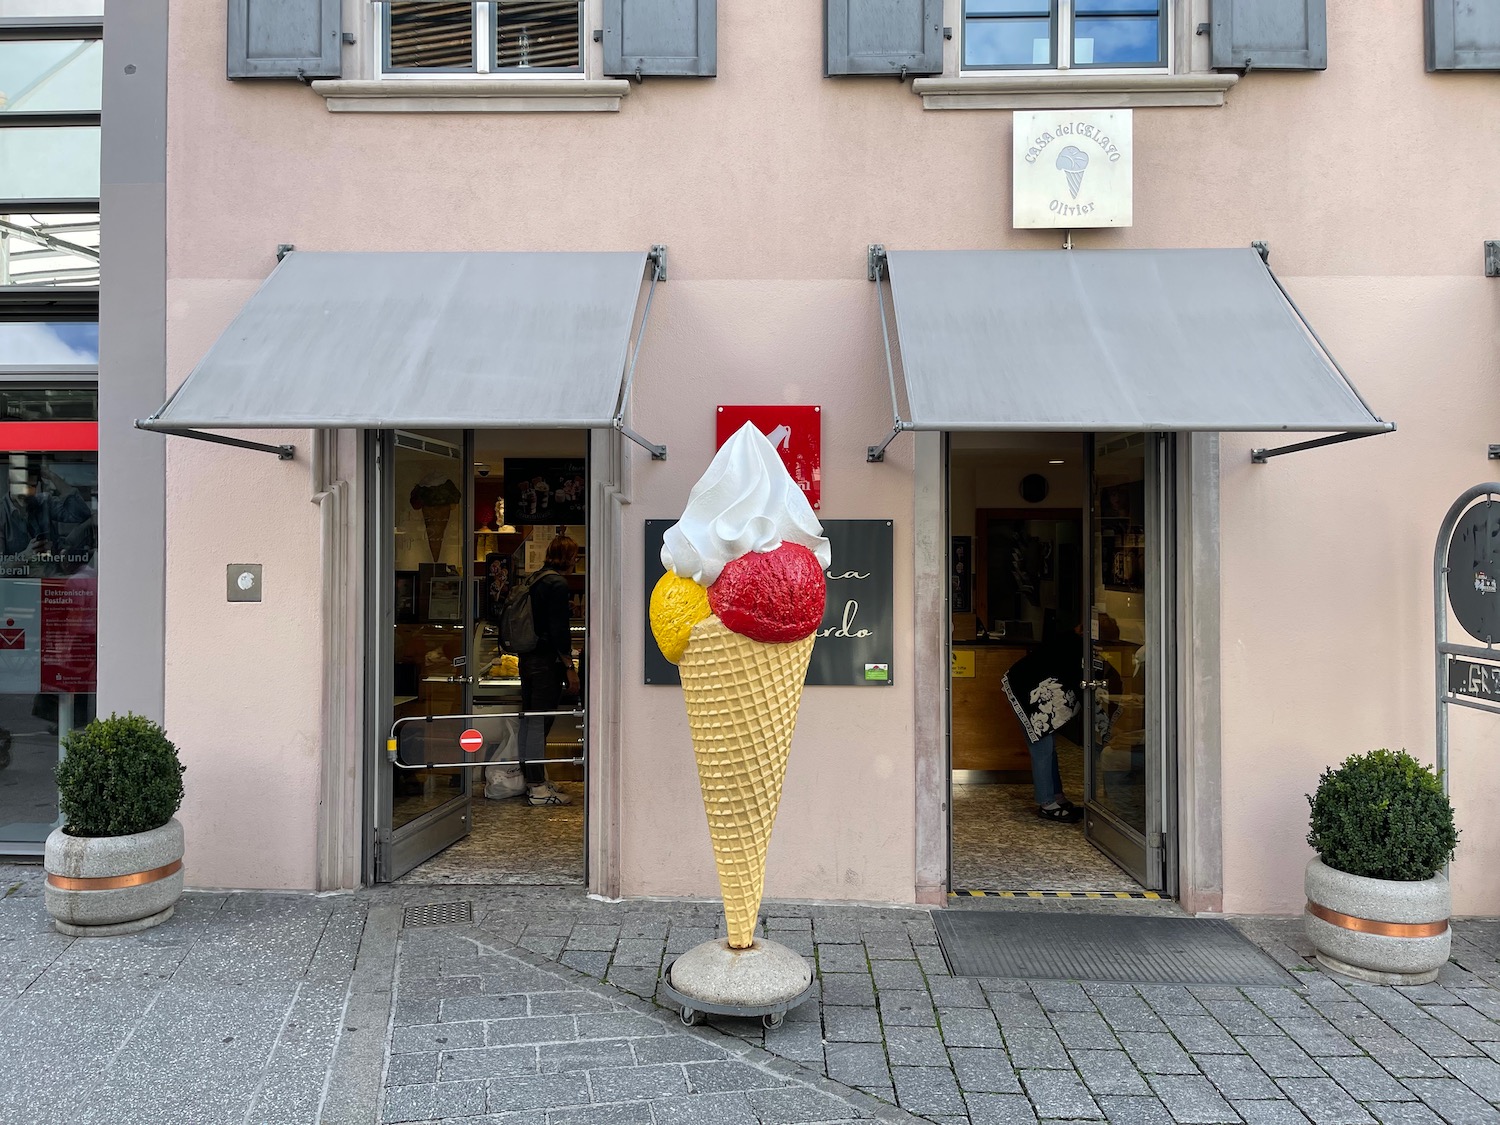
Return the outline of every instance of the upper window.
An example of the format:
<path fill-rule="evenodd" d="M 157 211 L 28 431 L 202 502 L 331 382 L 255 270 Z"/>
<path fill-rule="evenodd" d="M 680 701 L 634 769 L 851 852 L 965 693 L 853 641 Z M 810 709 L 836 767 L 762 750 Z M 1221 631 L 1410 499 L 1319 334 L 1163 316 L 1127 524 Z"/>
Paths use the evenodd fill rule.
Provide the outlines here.
<path fill-rule="evenodd" d="M 583 0 L 482 0 L 472 3 L 461 0 L 387 0 L 382 4 L 381 71 L 386 74 L 498 74 L 583 72 Z"/>
<path fill-rule="evenodd" d="M 99 220 L 102 59 L 102 26 L 82 26 L 75 20 L 50 24 L 37 20 L 9 20 L 0 39 L 0 291 L 20 292 L 6 287 L 64 286 L 96 289 L 99 281 Z M 74 343 L 46 332 L 50 303 L 39 310 L 35 324 L 0 324 L 0 365 L 21 362 L 97 363 L 97 353 L 81 359 Z"/>
<path fill-rule="evenodd" d="M 963 68 L 967 70 L 1031 69 L 1035 70 L 1164 68 L 1167 63 L 1167 0 L 964 0 Z"/>

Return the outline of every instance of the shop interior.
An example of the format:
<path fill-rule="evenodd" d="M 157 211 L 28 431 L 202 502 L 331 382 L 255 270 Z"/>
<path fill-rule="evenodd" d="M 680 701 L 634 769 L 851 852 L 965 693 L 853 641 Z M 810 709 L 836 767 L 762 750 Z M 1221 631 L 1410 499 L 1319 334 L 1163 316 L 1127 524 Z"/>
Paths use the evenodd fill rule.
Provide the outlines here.
<path fill-rule="evenodd" d="M 1083 819 L 1085 807 L 1144 826 L 1144 510 L 1140 451 L 1116 435 L 1101 435 L 1095 451 L 1095 501 L 1091 506 L 1085 434 L 953 434 L 950 439 L 951 776 L 952 798 L 951 887 L 956 890 L 1013 891 L 1136 892 L 1141 885 L 1088 840 Z M 1040 647 L 1050 628 L 1094 638 L 1095 674 L 1107 678 L 1109 733 L 1098 741 L 1092 775 L 1086 777 L 1081 721 L 1064 727 L 1055 740 L 1063 795 L 1078 808 L 1075 820 L 1039 816 L 1028 738 L 1005 691 L 1004 678 L 1011 666 Z M 1094 563 L 1087 606 L 1082 571 L 1091 552 Z M 1081 673 L 1083 645 L 1076 648 Z"/>
<path fill-rule="evenodd" d="M 564 534 L 578 545 L 577 561 L 567 575 L 573 656 L 579 661 L 580 683 L 586 682 L 587 434 L 582 431 L 474 431 L 467 456 L 462 431 L 422 431 L 395 435 L 393 717 L 519 714 L 522 705 L 518 656 L 500 650 L 499 622 L 508 594 L 542 568 L 550 542 Z M 585 758 L 586 726 L 581 716 L 558 715 L 546 723 L 546 783 L 571 801 L 563 805 L 532 805 L 519 769 L 505 764 L 518 757 L 520 721 L 504 725 L 508 736 L 482 753 L 492 764 L 396 772 L 393 778 L 393 825 L 396 829 L 464 795 L 470 800 L 469 833 L 398 879 L 400 883 L 582 885 L 585 877 L 585 767 L 566 760 Z M 557 710 L 582 707 L 579 696 L 565 695 Z"/>

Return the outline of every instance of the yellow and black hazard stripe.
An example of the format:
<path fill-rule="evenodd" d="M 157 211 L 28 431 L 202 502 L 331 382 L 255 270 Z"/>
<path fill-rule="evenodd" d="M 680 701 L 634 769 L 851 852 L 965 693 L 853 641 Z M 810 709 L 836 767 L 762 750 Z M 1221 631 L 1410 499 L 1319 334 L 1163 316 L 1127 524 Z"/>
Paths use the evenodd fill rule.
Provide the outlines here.
<path fill-rule="evenodd" d="M 1118 891 L 1095 891 L 979 890 L 955 890 L 949 892 L 949 897 L 971 898 L 1048 899 L 1140 900 L 1162 900 L 1163 896 L 1157 892 L 1145 891 L 1122 892 Z"/>

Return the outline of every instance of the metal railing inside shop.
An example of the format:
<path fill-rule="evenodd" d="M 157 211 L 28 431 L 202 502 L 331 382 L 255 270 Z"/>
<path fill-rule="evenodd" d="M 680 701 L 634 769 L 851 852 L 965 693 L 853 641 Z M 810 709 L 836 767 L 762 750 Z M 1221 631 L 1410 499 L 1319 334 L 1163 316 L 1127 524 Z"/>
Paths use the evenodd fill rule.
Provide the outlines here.
<path fill-rule="evenodd" d="M 418 716 L 396 719 L 387 742 L 387 756 L 396 769 L 410 770 L 520 766 L 519 747 L 522 724 L 530 719 L 541 723 L 550 718 L 573 717 L 582 722 L 588 712 L 582 707 L 568 710 L 511 712 L 461 715 Z M 527 764 L 550 766 L 587 764 L 582 754 L 567 758 L 541 757 Z"/>

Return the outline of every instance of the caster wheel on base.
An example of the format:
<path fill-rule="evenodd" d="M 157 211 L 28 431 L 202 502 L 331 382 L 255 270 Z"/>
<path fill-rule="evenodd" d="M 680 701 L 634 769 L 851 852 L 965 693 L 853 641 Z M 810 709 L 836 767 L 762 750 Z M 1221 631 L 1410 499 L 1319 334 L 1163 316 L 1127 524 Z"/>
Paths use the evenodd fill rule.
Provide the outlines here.
<path fill-rule="evenodd" d="M 705 1013 L 689 1008 L 684 1007 L 681 1011 L 680 1018 L 683 1025 L 690 1027 L 700 1025 L 704 1023 L 706 1019 Z"/>
<path fill-rule="evenodd" d="M 782 1026 L 784 1018 L 783 1014 L 768 1014 L 762 1017 L 762 1023 L 764 1028 L 768 1030 L 776 1029 Z"/>

